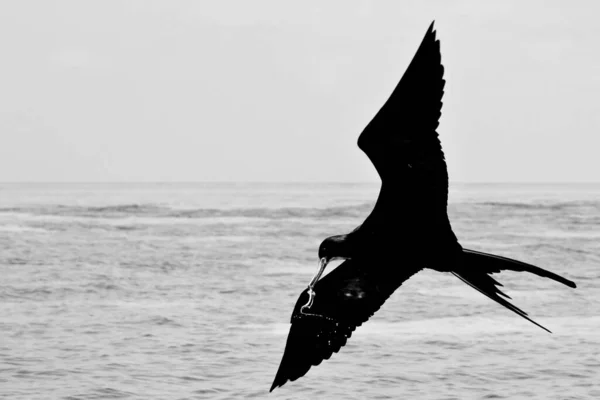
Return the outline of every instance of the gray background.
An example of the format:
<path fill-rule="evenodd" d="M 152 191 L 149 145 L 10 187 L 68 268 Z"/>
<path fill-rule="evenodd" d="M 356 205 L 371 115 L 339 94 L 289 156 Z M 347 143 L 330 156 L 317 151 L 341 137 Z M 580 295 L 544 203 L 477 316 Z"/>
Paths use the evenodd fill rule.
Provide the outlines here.
<path fill-rule="evenodd" d="M 364 1 L 4 1 L 0 3 L 0 181 L 379 181 L 369 161 L 356 147 L 356 137 L 395 87 L 433 18 L 436 22 L 447 82 L 440 132 L 452 182 L 576 182 L 597 181 L 600 168 L 598 129 L 600 125 L 598 98 L 600 83 L 598 1 L 546 1 L 401 1 L 374 2 Z"/>

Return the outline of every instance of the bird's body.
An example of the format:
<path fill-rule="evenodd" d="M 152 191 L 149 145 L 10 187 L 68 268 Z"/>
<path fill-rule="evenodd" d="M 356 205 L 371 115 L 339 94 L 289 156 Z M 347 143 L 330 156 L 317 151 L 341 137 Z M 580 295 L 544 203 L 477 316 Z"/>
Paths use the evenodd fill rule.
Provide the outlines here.
<path fill-rule="evenodd" d="M 358 145 L 369 157 L 381 177 L 382 185 L 376 204 L 367 219 L 352 232 L 327 238 L 319 247 L 320 271 L 299 298 L 292 313 L 291 327 L 282 361 L 271 389 L 303 376 L 314 365 L 318 365 L 342 347 L 355 329 L 370 318 L 402 283 L 424 268 L 452 273 L 477 290 L 540 327 L 522 311 L 500 296 L 508 297 L 497 288 L 498 283 L 489 275 L 505 270 L 530 272 L 575 287 L 573 282 L 535 266 L 505 258 L 462 248 L 452 230 L 447 213 L 448 179 L 446 164 L 436 129 L 441 112 L 444 81 L 439 42 L 435 37 L 432 23 L 407 70 L 388 100 L 359 136 Z M 328 261 L 334 258 L 346 259 L 343 263 L 324 277 L 319 279 Z"/>

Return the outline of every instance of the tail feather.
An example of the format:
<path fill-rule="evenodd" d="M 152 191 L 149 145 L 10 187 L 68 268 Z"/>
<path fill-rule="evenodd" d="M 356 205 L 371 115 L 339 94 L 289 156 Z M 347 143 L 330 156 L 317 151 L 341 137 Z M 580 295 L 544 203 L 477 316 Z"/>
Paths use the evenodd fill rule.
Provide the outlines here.
<path fill-rule="evenodd" d="M 453 274 L 463 281 L 489 298 L 497 302 L 513 312 L 543 329 L 550 333 L 552 333 L 551 331 L 533 320 L 527 316 L 527 313 L 512 304 L 491 291 L 486 289 L 480 288 L 482 282 L 476 283 L 471 282 L 472 278 L 464 278 L 460 274 L 453 272 Z M 496 291 L 500 294 L 505 295 L 500 291 Z"/>
<path fill-rule="evenodd" d="M 508 295 L 499 290 L 498 286 L 502 287 L 502 285 L 489 275 L 506 270 L 524 272 L 529 272 L 539 276 L 549 278 L 573 288 L 576 287 L 575 283 L 556 274 L 538 267 L 525 263 L 507 258 L 466 249 L 463 249 L 463 267 L 453 272 L 453 274 L 466 283 L 491 299 L 541 328 L 551 333 L 548 329 L 529 318 L 525 312 L 512 304 L 500 296 L 511 299 Z"/>
<path fill-rule="evenodd" d="M 556 274 L 538 267 L 519 261 L 500 256 L 467 249 L 463 249 L 463 253 L 466 257 L 468 264 L 477 264 L 482 263 L 486 265 L 477 265 L 476 268 L 485 268 L 487 273 L 498 273 L 503 270 L 508 270 L 520 272 L 529 272 L 539 276 L 549 278 L 573 288 L 576 288 L 576 284 L 569 280 Z"/>

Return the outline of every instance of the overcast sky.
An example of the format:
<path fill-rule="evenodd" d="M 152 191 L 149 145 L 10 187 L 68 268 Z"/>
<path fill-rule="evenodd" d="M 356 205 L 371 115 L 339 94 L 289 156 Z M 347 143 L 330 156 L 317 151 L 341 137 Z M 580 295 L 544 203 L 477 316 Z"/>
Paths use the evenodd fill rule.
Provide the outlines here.
<path fill-rule="evenodd" d="M 356 144 L 357 137 L 392 91 L 414 54 L 431 21 L 435 18 L 447 83 L 439 131 L 452 182 L 571 182 L 600 181 L 600 2 L 596 1 L 281 1 L 59 1 L 1 1 L 0 5 L 0 181 L 378 181 L 377 173 Z"/>

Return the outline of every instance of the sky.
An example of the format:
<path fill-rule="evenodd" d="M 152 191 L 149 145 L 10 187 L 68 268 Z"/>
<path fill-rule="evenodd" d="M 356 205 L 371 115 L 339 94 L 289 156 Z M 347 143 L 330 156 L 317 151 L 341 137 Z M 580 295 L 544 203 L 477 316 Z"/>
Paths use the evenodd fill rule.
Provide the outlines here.
<path fill-rule="evenodd" d="M 600 174 L 600 1 L 359 1 L 355 0 L 315 1 L 175 1 L 69 1 L 25 0 L 0 2 L 0 182 L 180 182 L 203 181 L 268 182 L 378 182 L 377 172 L 355 143 L 361 131 L 381 107 L 401 77 L 433 19 L 440 42 L 446 82 L 444 104 L 438 130 L 447 161 L 451 182 L 599 182 Z"/>

